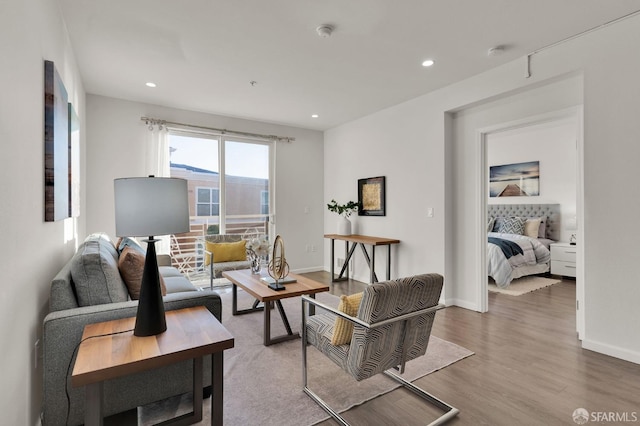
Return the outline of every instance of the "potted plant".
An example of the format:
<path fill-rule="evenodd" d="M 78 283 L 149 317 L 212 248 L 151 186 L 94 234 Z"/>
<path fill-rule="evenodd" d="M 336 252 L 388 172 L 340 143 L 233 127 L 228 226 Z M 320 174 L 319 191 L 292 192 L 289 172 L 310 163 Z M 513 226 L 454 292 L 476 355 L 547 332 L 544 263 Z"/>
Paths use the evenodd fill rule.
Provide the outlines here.
<path fill-rule="evenodd" d="M 359 204 L 358 202 L 350 201 L 345 204 L 338 204 L 336 200 L 332 199 L 330 203 L 327 206 L 328 210 L 339 214 L 341 218 L 338 224 L 338 235 L 351 235 L 351 223 L 349 219 L 348 219 L 352 213 L 358 210 Z"/>

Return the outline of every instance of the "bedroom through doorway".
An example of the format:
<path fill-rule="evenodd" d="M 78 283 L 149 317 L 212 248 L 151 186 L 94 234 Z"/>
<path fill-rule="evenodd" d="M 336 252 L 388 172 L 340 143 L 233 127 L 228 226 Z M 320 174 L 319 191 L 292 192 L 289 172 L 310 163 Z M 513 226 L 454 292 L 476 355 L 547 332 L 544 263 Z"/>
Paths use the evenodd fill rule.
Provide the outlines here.
<path fill-rule="evenodd" d="M 486 212 L 487 224 L 485 236 L 487 243 L 487 281 L 484 294 L 487 311 L 491 308 L 488 292 L 507 294 L 507 300 L 532 291 L 537 291 L 559 283 L 576 286 L 576 297 L 579 301 L 581 290 L 578 285 L 578 246 L 569 244 L 578 240 L 577 220 L 581 215 L 581 175 L 579 166 L 581 157 L 581 108 L 570 108 L 493 127 L 483 131 L 481 140 L 484 150 L 484 171 L 486 190 L 482 208 Z M 581 314 L 577 312 L 577 330 L 581 330 Z"/>

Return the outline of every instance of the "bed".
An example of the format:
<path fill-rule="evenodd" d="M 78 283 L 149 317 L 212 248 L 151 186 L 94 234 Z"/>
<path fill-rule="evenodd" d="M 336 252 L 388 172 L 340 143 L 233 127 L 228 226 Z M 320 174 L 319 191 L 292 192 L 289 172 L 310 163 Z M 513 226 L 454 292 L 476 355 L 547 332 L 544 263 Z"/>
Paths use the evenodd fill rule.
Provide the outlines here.
<path fill-rule="evenodd" d="M 550 269 L 550 244 L 559 240 L 560 226 L 559 228 L 560 204 L 495 204 L 488 206 L 488 221 L 487 228 L 488 234 L 487 265 L 488 275 L 493 278 L 497 286 L 501 288 L 507 288 L 513 279 L 536 274 L 547 273 Z"/>

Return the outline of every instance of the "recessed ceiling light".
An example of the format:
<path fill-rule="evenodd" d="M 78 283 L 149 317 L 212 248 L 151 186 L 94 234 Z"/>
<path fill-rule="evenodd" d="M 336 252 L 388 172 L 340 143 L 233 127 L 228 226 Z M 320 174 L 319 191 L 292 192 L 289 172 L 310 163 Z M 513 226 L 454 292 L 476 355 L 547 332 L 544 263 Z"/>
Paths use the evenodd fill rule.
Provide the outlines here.
<path fill-rule="evenodd" d="M 320 116 L 317 114 L 312 114 L 311 117 L 313 118 L 317 118 Z"/>
<path fill-rule="evenodd" d="M 433 66 L 435 62 L 431 59 L 428 59 L 424 61 L 423 60 L 422 65 L 424 67 L 429 67 Z"/>
<path fill-rule="evenodd" d="M 147 82 L 146 85 L 148 87 L 155 88 L 157 85 L 155 83 L 151 82 Z"/>

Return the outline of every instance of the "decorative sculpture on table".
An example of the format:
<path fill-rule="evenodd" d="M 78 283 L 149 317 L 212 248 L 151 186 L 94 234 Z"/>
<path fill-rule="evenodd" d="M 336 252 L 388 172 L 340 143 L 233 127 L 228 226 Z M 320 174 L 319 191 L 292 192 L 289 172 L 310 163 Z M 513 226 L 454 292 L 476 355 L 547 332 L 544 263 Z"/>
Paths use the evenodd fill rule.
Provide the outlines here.
<path fill-rule="evenodd" d="M 269 288 L 278 291 L 286 288 L 279 282 L 289 274 L 289 266 L 286 261 L 284 247 L 284 243 L 280 235 L 277 235 L 274 242 L 272 254 L 268 267 L 268 273 L 274 280 L 274 282 L 269 284 Z"/>

